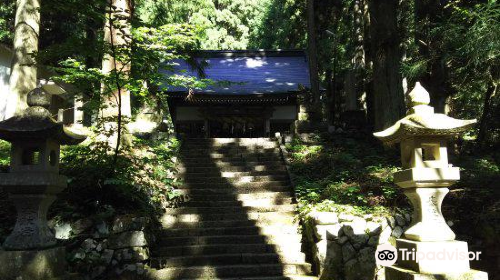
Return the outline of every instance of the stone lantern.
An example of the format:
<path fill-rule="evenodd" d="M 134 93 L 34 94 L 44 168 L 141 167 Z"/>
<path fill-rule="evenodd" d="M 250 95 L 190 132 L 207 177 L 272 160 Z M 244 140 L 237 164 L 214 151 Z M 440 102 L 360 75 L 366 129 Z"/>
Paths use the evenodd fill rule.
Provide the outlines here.
<path fill-rule="evenodd" d="M 46 215 L 49 207 L 55 199 L 57 194 L 61 192 L 67 185 L 67 179 L 59 174 L 60 145 L 81 143 L 86 137 L 71 131 L 68 127 L 55 121 L 48 110 L 50 103 L 50 95 L 37 88 L 29 93 L 27 99 L 28 107 L 22 114 L 15 116 L 0 123 L 0 138 L 11 142 L 11 155 L 10 172 L 0 174 L 0 185 L 9 196 L 17 211 L 17 219 L 13 232 L 8 236 L 3 245 L 2 260 L 9 251 L 17 251 L 11 257 L 21 259 L 28 259 L 27 255 L 34 257 L 30 252 L 41 252 L 46 250 L 44 263 L 51 263 L 56 256 L 60 256 L 59 252 L 64 252 L 64 249 L 58 250 L 53 248 L 56 244 L 56 239 L 48 227 Z M 22 261 L 18 261 L 22 266 Z"/>
<path fill-rule="evenodd" d="M 448 260 L 446 256 L 440 260 L 423 260 L 417 261 L 409 255 L 405 259 L 401 254 L 408 252 L 422 256 L 430 252 L 445 252 L 469 255 L 467 242 L 455 241 L 455 235 L 446 222 L 441 211 L 442 202 L 450 186 L 460 179 L 459 169 L 448 162 L 447 143 L 449 139 L 469 129 L 475 124 L 477 120 L 460 120 L 452 118 L 444 114 L 436 114 L 433 107 L 429 106 L 430 100 L 429 94 L 418 82 L 415 87 L 409 94 L 410 106 L 409 114 L 389 128 L 374 135 L 387 145 L 400 143 L 401 159 L 403 170 L 395 173 L 394 178 L 395 183 L 403 189 L 405 194 L 410 200 L 414 208 L 412 223 L 404 234 L 404 239 L 395 240 L 399 255 L 397 266 L 388 268 L 388 279 L 400 279 L 402 273 L 399 268 L 408 269 L 414 273 L 434 274 L 465 273 L 469 279 L 487 279 L 487 274 L 469 269 L 469 258 L 452 258 Z"/>

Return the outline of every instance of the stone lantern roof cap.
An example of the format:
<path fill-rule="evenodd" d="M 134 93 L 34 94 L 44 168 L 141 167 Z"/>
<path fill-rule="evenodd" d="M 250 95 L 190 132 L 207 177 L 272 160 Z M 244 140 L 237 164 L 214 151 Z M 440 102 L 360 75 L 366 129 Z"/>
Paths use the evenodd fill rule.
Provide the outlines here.
<path fill-rule="evenodd" d="M 12 142 L 18 140 L 31 140 L 35 141 L 39 140 L 52 139 L 58 140 L 63 145 L 74 145 L 80 143 L 86 139 L 86 135 L 78 132 L 56 121 L 47 109 L 50 104 L 50 95 L 42 90 L 38 88 L 28 93 L 28 103 L 29 107 L 23 112 L 4 121 L 0 122 L 0 139 Z"/>
<path fill-rule="evenodd" d="M 429 94 L 421 84 L 417 82 L 415 87 L 409 94 L 411 110 L 410 108 L 410 114 L 397 122 L 392 126 L 381 132 L 374 133 L 374 136 L 378 138 L 386 144 L 393 144 L 398 143 L 405 139 L 421 136 L 428 136 L 449 137 L 457 135 L 471 128 L 476 123 L 476 119 L 470 120 L 464 120 L 456 119 L 440 113 L 434 113 L 434 108 L 429 106 L 430 100 Z"/>

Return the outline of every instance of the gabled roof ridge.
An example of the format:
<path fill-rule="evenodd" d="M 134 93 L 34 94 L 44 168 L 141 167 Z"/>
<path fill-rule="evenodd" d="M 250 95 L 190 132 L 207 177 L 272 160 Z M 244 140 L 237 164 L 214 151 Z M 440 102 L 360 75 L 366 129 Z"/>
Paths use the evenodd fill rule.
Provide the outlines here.
<path fill-rule="evenodd" d="M 253 50 L 200 50 L 196 52 L 197 56 L 204 57 L 306 57 L 306 52 L 302 49 L 257 49 Z"/>

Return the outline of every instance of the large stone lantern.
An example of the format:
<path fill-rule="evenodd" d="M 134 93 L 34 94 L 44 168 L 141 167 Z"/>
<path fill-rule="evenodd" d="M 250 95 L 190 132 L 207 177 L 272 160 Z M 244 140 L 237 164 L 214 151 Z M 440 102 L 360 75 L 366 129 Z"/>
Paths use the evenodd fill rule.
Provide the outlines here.
<path fill-rule="evenodd" d="M 59 167 L 60 145 L 81 143 L 86 137 L 76 133 L 54 120 L 48 110 L 50 103 L 50 95 L 37 88 L 28 94 L 28 107 L 21 115 L 15 116 L 0 123 L 0 138 L 11 142 L 11 157 L 10 172 L 0 174 L 0 185 L 9 196 L 17 211 L 17 219 L 13 232 L 8 236 L 3 245 L 3 249 L 7 251 L 18 251 L 11 254 L 12 258 L 17 258 L 22 260 L 29 259 L 28 255 L 32 257 L 38 257 L 28 252 L 40 252 L 46 249 L 50 252 L 44 255 L 46 264 L 54 261 L 52 258 L 64 250 L 47 249 L 55 246 L 57 241 L 48 227 L 46 215 L 49 207 L 55 199 L 57 194 L 61 192 L 67 185 L 67 178 L 59 174 Z M 23 261 L 17 261 L 12 263 L 18 263 L 22 266 Z M 3 258 L 7 258 L 4 252 Z"/>
<path fill-rule="evenodd" d="M 417 261 L 409 255 L 405 259 L 401 254 L 408 252 L 423 256 L 428 253 L 446 251 L 453 253 L 468 255 L 468 247 L 466 242 L 455 241 L 455 235 L 446 222 L 441 211 L 442 202 L 445 196 L 449 192 L 448 187 L 460 179 L 459 169 L 448 162 L 447 143 L 449 139 L 469 129 L 475 124 L 477 120 L 460 120 L 452 118 L 444 114 L 435 113 L 433 107 L 429 106 L 430 100 L 429 94 L 418 82 L 415 87 L 409 94 L 410 106 L 409 114 L 389 128 L 374 135 L 386 144 L 400 144 L 401 154 L 401 159 L 403 170 L 394 174 L 394 180 L 397 185 L 404 189 L 404 193 L 410 200 L 414 208 L 411 226 L 404 232 L 404 239 L 397 239 L 396 244 L 399 255 L 397 266 L 392 268 L 387 278 L 398 279 L 390 276 L 397 272 L 398 267 L 411 270 L 415 273 L 433 274 L 466 273 L 471 273 L 468 258 L 445 258 L 438 260 L 423 260 Z M 474 271 L 474 277 L 466 279 L 488 279 L 483 277 L 477 278 Z"/>

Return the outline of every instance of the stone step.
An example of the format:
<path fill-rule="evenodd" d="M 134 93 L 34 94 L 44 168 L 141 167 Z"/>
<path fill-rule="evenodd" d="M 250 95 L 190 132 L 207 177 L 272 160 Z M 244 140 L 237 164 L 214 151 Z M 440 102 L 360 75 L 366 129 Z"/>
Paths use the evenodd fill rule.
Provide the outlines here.
<path fill-rule="evenodd" d="M 284 199 L 288 199 L 292 197 L 292 193 L 288 191 L 280 192 L 274 192 L 265 191 L 261 192 L 244 193 L 236 194 L 238 193 L 224 194 L 191 194 L 186 196 L 189 201 L 211 201 L 215 202 L 230 201 L 248 201 L 262 199 L 268 199 L 276 201 L 280 201 Z"/>
<path fill-rule="evenodd" d="M 277 146 L 271 147 L 247 146 L 230 146 L 208 147 L 199 147 L 193 146 L 188 149 L 183 146 L 180 150 L 181 154 L 197 154 L 218 153 L 222 154 L 241 153 L 280 153 L 281 151 Z"/>
<path fill-rule="evenodd" d="M 317 280 L 318 278 L 314 276 L 302 275 L 284 275 L 282 276 L 260 276 L 240 277 L 234 278 L 220 277 L 216 276 L 209 278 L 181 278 L 184 280 Z M 145 275 L 145 280 L 165 280 L 162 278 L 156 278 L 155 276 L 158 270 L 151 269 L 147 269 Z M 162 275 L 157 275 L 160 277 Z"/>
<path fill-rule="evenodd" d="M 278 143 L 274 142 L 248 143 L 238 143 L 240 144 L 230 143 L 225 144 L 223 143 L 197 142 L 184 142 L 181 146 L 181 150 L 183 151 L 195 149 L 239 149 L 245 148 L 250 150 L 253 149 L 264 149 L 269 148 L 267 149 L 278 148 Z"/>
<path fill-rule="evenodd" d="M 211 255 L 191 256 L 167 258 L 153 258 L 150 265 L 155 268 L 181 267 L 194 266 L 232 265 L 243 264 L 275 264 L 277 263 L 286 264 L 305 263 L 305 255 L 302 253 L 296 255 L 284 256 L 273 253 L 256 254 L 248 253 L 241 254 L 233 254 Z"/>
<path fill-rule="evenodd" d="M 208 180 L 204 182 L 184 182 L 176 188 L 181 189 L 224 189 L 228 190 L 247 189 L 254 189 L 252 190 L 260 189 L 269 190 L 274 187 L 278 187 L 289 186 L 290 182 L 289 180 L 264 181 L 254 182 L 213 182 Z"/>
<path fill-rule="evenodd" d="M 164 229 L 170 229 L 168 228 L 177 229 L 197 229 L 204 228 L 211 229 L 209 228 L 228 227 L 246 227 L 255 226 L 258 224 L 254 221 L 250 220 L 241 220 L 219 221 L 211 221 L 193 222 L 189 222 L 191 221 L 185 222 L 168 220 L 160 221 Z"/>
<path fill-rule="evenodd" d="M 239 165 L 246 164 L 253 164 L 251 165 L 257 164 L 280 163 L 282 162 L 281 158 L 276 156 L 276 157 L 265 156 L 261 157 L 257 156 L 247 156 L 249 157 L 227 158 L 220 158 L 214 159 L 205 157 L 201 157 L 179 158 L 179 162 L 180 161 L 186 165 L 191 166 L 217 166 L 218 162 L 222 164 L 227 163 L 232 165 L 237 164 L 235 165 L 241 164 Z"/>
<path fill-rule="evenodd" d="M 293 235 L 276 235 L 272 236 L 256 235 L 233 235 L 211 236 L 195 236 L 173 237 L 161 237 L 159 240 L 159 246 L 168 247 L 184 246 L 205 245 L 228 244 L 272 244 L 292 246 L 294 245 L 300 244 L 302 238 L 297 234 Z"/>
<path fill-rule="evenodd" d="M 190 170 L 196 168 L 217 168 L 221 169 L 226 170 L 226 168 L 254 168 L 254 166 L 265 166 L 269 169 L 274 170 L 271 168 L 279 168 L 284 166 L 282 160 L 262 161 L 238 161 L 228 162 L 213 160 L 209 160 L 204 162 L 194 161 L 186 163 L 186 162 L 179 161 L 179 169 L 181 170 L 185 169 Z"/>
<path fill-rule="evenodd" d="M 280 156 L 281 152 L 279 148 L 262 148 L 258 147 L 254 148 L 240 147 L 235 148 L 222 148 L 192 149 L 184 149 L 180 150 L 181 156 L 186 157 L 202 157 L 202 156 L 211 158 L 230 157 L 238 157 L 252 155 L 275 155 Z"/>
<path fill-rule="evenodd" d="M 173 222 L 190 222 L 192 223 L 208 221 L 222 221 L 243 220 L 247 220 L 272 221 L 274 218 L 276 222 L 281 221 L 286 222 L 294 219 L 295 215 L 295 211 L 289 211 L 287 212 L 269 212 L 227 213 L 214 213 L 192 214 L 164 214 L 161 218 L 161 222 L 167 222 L 170 224 Z"/>
<path fill-rule="evenodd" d="M 230 227 L 197 228 L 174 228 L 164 229 L 159 233 L 159 238 L 168 237 L 202 236 L 211 236 L 234 235 L 248 235 L 259 234 L 267 236 L 280 235 L 293 235 L 298 234 L 298 228 L 294 225 L 278 225 L 276 226 L 269 226 L 261 228 L 254 226 L 244 226 L 240 227 L 236 226 Z"/>
<path fill-rule="evenodd" d="M 268 138 L 213 138 L 209 139 L 185 139 L 182 144 L 182 147 L 188 146 L 192 146 L 209 145 L 213 147 L 224 146 L 224 147 L 239 146 L 260 146 L 275 145 L 277 144 L 276 140 Z"/>
<path fill-rule="evenodd" d="M 251 213 L 280 212 L 290 212 L 295 211 L 296 207 L 295 205 L 273 205 L 269 206 L 253 207 L 249 206 L 235 207 L 228 206 L 230 207 L 213 206 L 215 207 L 184 207 L 171 209 L 167 209 L 165 213 L 170 215 L 181 214 L 192 214 L 207 215 L 224 213 L 243 214 Z"/>
<path fill-rule="evenodd" d="M 238 277 L 273 276 L 282 276 L 288 274 L 307 275 L 311 273 L 311 269 L 310 264 L 272 264 L 250 265 L 232 265 L 210 266 L 198 266 L 186 267 L 166 268 L 150 272 L 153 275 L 147 275 L 151 279 L 160 279 L 164 280 L 192 278 L 201 279 L 213 279 L 229 277 Z"/>
<path fill-rule="evenodd" d="M 246 219 L 242 219 L 242 217 L 236 217 L 237 219 L 229 219 L 219 220 L 201 219 L 195 214 L 183 214 L 179 215 L 165 215 L 159 220 L 164 228 L 203 228 L 226 227 L 241 227 L 254 226 L 263 227 L 272 225 L 289 226 L 298 224 L 293 216 L 273 216 L 247 217 Z M 222 214 L 223 217 L 226 214 Z M 220 216 L 216 218 L 222 217 Z"/>
<path fill-rule="evenodd" d="M 182 207 L 240 207 L 238 206 L 247 207 L 264 208 L 264 207 L 280 205 L 289 205 L 293 203 L 293 199 L 290 197 L 279 198 L 273 199 L 274 198 L 253 199 L 238 201 L 240 200 L 228 201 L 224 200 L 219 202 L 216 197 L 213 198 L 216 200 L 209 200 L 205 201 L 197 200 L 191 200 L 181 204 Z"/>
<path fill-rule="evenodd" d="M 277 164 L 271 165 L 255 165 L 251 164 L 245 165 L 230 165 L 230 164 L 223 166 L 206 166 L 208 167 L 180 166 L 178 169 L 179 174 L 187 174 L 185 173 L 194 174 L 199 174 L 197 173 L 206 174 L 221 174 L 222 171 L 227 172 L 273 172 L 286 171 L 285 166 L 281 162 L 277 162 Z"/>
<path fill-rule="evenodd" d="M 213 177 L 222 178 L 242 178 L 252 176 L 275 176 L 288 177 L 288 173 L 284 170 L 276 170 L 254 171 L 223 171 L 217 168 L 213 171 L 198 172 L 194 172 L 190 170 L 186 172 L 179 173 L 179 177 L 185 180 L 191 178 L 215 178 Z"/>
<path fill-rule="evenodd" d="M 250 194 L 256 192 L 262 193 L 263 192 L 286 192 L 291 190 L 291 187 L 289 186 L 279 184 L 274 186 L 273 185 L 267 186 L 258 186 L 260 185 L 255 186 L 249 185 L 251 186 L 236 187 L 232 188 L 224 187 L 206 186 L 203 188 L 189 188 L 184 185 L 185 189 L 178 189 L 178 191 L 184 195 L 229 195 L 246 194 Z"/>
<path fill-rule="evenodd" d="M 185 179 L 184 178 L 184 183 L 190 184 L 191 183 L 203 183 L 207 182 L 214 183 L 225 183 L 236 184 L 240 183 L 261 182 L 280 181 L 287 182 L 289 179 L 287 174 L 281 174 L 279 175 L 265 175 L 249 176 L 227 177 L 219 177 L 221 176 L 211 177 L 208 176 L 204 177 L 195 177 L 187 175 Z"/>
<path fill-rule="evenodd" d="M 176 246 L 175 247 L 169 246 L 156 246 L 152 254 L 164 258 L 199 255 L 209 255 L 232 254 L 254 253 L 260 254 L 265 253 L 288 254 L 295 254 L 301 252 L 301 247 L 296 244 L 290 244 L 290 246 L 284 246 L 273 244 L 258 243 L 260 244 L 224 244 L 206 245 Z"/>

